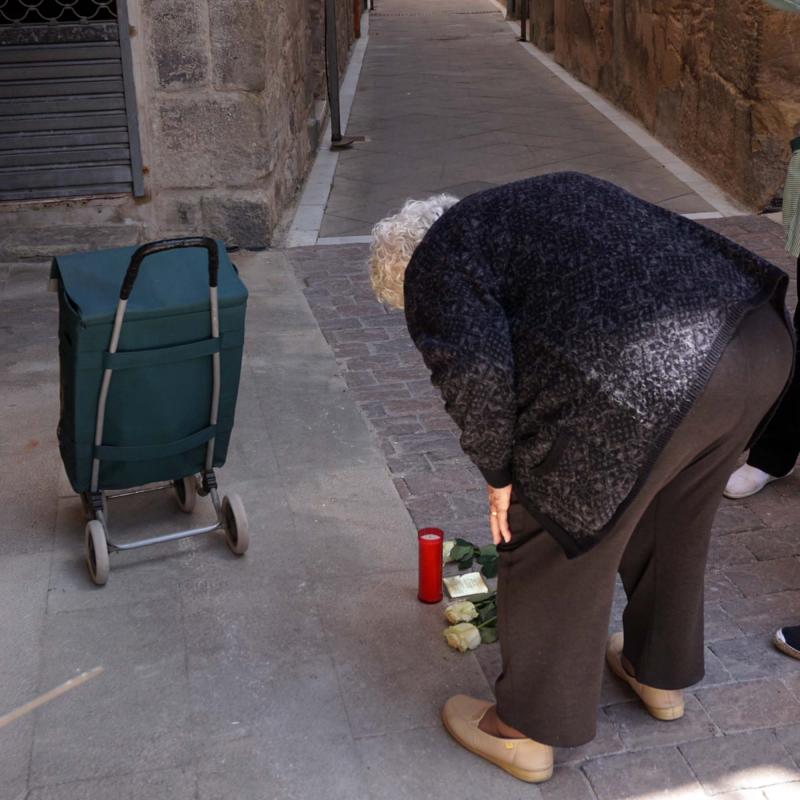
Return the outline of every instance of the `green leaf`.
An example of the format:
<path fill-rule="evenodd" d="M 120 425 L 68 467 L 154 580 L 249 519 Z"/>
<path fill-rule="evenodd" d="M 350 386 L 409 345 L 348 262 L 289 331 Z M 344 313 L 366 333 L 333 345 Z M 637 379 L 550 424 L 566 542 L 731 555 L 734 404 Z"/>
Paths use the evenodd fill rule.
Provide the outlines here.
<path fill-rule="evenodd" d="M 480 549 L 479 553 L 482 558 L 497 558 L 498 556 L 496 545 L 491 544 L 485 546 Z"/>
<path fill-rule="evenodd" d="M 472 559 L 473 555 L 473 547 L 470 545 L 460 545 L 456 544 L 451 551 L 450 556 L 451 561 L 461 561 L 468 557 L 468 558 Z"/>
<path fill-rule="evenodd" d="M 497 631 L 496 627 L 486 627 L 480 629 L 480 634 L 482 642 L 487 644 L 496 642 L 498 637 L 497 636 Z"/>
<path fill-rule="evenodd" d="M 466 571 L 472 566 L 473 558 L 471 555 L 457 562 L 458 567 L 459 571 Z"/>
<path fill-rule="evenodd" d="M 454 541 L 456 546 L 461 547 L 467 547 L 472 548 L 475 546 L 470 542 L 462 538 L 457 537 Z"/>
<path fill-rule="evenodd" d="M 486 563 L 482 564 L 481 569 L 482 574 L 488 579 L 493 578 L 497 576 L 498 568 L 498 560 L 493 560 Z"/>
<path fill-rule="evenodd" d="M 472 599 L 473 604 L 477 607 L 492 602 L 490 603 L 496 604 L 496 598 L 497 592 L 493 591 L 474 596 Z"/>
<path fill-rule="evenodd" d="M 495 604 L 489 603 L 479 609 L 479 622 L 482 623 L 495 617 L 497 613 Z"/>

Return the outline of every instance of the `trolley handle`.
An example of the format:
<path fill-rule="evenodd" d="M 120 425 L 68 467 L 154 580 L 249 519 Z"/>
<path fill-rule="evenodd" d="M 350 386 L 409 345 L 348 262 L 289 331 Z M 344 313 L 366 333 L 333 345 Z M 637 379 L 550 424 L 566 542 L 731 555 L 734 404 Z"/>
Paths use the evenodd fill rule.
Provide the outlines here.
<path fill-rule="evenodd" d="M 120 291 L 120 300 L 126 301 L 130 296 L 142 262 L 146 257 L 159 252 L 176 249 L 199 247 L 207 250 L 209 258 L 209 284 L 212 289 L 218 286 L 219 253 L 217 242 L 211 237 L 185 237 L 156 241 L 142 245 L 134 251 Z"/>

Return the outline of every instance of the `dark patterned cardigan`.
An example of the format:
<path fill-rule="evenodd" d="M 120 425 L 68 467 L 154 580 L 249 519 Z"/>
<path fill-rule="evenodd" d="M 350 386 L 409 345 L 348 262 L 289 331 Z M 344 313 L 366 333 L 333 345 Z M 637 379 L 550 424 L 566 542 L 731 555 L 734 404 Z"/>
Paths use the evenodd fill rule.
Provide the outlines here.
<path fill-rule="evenodd" d="M 609 183 L 577 173 L 557 173 L 525 180 L 471 195 L 447 211 L 432 227 L 414 253 L 405 276 L 406 324 L 461 432 L 461 446 L 493 486 L 513 485 L 522 502 L 572 557 L 590 549 L 608 532 L 637 491 L 668 439 L 702 392 L 731 336 L 747 312 L 770 299 L 782 310 L 788 277 L 775 266 L 701 225 L 637 198 Z"/>

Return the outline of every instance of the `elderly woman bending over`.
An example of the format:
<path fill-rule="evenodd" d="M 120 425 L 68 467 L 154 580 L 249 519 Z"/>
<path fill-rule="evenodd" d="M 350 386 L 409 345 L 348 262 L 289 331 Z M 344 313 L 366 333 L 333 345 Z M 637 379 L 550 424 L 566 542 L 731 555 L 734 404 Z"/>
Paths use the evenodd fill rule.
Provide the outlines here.
<path fill-rule="evenodd" d="M 406 204 L 400 213 L 375 225 L 371 267 L 374 289 L 381 300 L 405 310 L 408 329 L 461 432 L 461 445 L 488 482 L 491 531 L 500 552 L 498 628 L 503 668 L 496 685 L 496 705 L 459 695 L 448 700 L 442 712 L 445 727 L 460 744 L 525 781 L 542 781 L 552 775 L 553 746 L 578 746 L 594 738 L 604 655 L 617 676 L 631 686 L 656 720 L 675 720 L 684 714 L 682 690 L 703 678 L 703 578 L 712 521 L 726 482 L 739 456 L 783 392 L 792 371 L 793 341 L 783 305 L 788 278 L 776 267 L 702 226 L 634 197 L 609 183 L 572 172 L 525 180 L 472 195 L 460 202 L 446 196 Z M 622 632 L 606 639 L 616 573 L 620 573 L 627 596 Z"/>

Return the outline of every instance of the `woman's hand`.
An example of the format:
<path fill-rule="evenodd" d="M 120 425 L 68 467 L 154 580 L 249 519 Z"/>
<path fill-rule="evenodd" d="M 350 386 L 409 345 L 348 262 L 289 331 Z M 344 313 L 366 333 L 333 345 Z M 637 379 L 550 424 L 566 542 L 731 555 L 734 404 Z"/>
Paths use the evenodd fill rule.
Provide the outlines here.
<path fill-rule="evenodd" d="M 510 483 L 509 485 L 501 488 L 496 488 L 488 485 L 488 491 L 490 511 L 490 522 L 493 542 L 496 546 L 503 541 L 508 543 L 511 539 L 511 532 L 508 525 L 508 512 L 511 500 L 512 487 Z"/>

